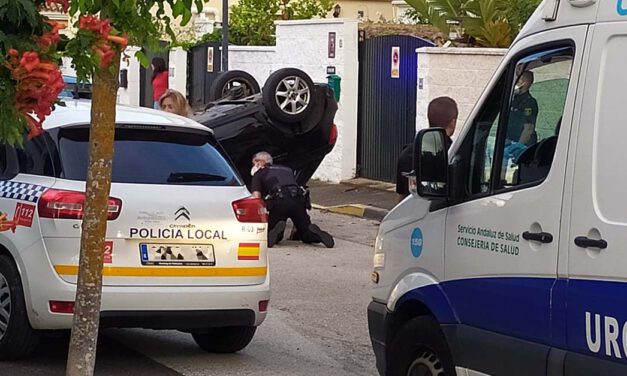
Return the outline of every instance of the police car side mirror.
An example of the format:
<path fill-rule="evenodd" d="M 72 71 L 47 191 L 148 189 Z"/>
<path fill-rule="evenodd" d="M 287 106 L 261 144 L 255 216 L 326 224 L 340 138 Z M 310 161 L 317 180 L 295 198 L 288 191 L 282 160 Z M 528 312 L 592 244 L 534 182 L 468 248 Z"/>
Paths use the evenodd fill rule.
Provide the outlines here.
<path fill-rule="evenodd" d="M 444 129 L 440 128 L 429 128 L 418 132 L 414 142 L 414 162 L 415 184 L 410 183 L 410 187 L 414 190 L 417 195 L 427 198 L 445 198 L 448 194 L 448 155 L 446 143 L 446 134 Z"/>

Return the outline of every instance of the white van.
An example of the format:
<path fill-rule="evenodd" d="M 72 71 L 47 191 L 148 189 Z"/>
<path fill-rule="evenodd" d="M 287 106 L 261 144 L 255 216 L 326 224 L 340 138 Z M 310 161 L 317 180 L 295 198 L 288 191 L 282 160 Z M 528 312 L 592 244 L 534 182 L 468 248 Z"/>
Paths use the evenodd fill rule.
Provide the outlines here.
<path fill-rule="evenodd" d="M 415 141 L 416 193 L 391 211 L 381 225 L 375 247 L 372 301 L 368 309 L 370 333 L 380 375 L 627 375 L 627 174 L 621 165 L 627 162 L 627 0 L 544 0 L 509 51 L 450 151 L 445 150 L 442 129 L 421 130 Z M 520 106 L 515 82 L 529 71 L 534 81 L 529 91 L 533 105 Z M 517 138 L 523 125 L 534 132 L 527 144 Z"/>

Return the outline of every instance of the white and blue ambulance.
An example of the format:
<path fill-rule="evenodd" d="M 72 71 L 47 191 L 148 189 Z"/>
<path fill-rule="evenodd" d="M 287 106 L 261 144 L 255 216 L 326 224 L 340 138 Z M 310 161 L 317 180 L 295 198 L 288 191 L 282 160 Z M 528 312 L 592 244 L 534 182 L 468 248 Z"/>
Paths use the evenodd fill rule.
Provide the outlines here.
<path fill-rule="evenodd" d="M 544 0 L 524 28 L 493 77 L 453 146 L 446 151 L 442 129 L 423 130 L 417 135 L 415 145 L 415 193 L 390 212 L 381 225 L 375 246 L 372 299 L 368 310 L 370 333 L 380 375 L 503 375 L 507 376 L 564 375 L 627 375 L 627 171 L 623 164 L 627 164 L 627 0 Z M 516 82 L 530 71 L 534 80 L 529 92 L 537 104 L 537 111 L 516 108 Z M 520 114 L 532 118 L 533 141 L 523 145 L 514 136 Z"/>

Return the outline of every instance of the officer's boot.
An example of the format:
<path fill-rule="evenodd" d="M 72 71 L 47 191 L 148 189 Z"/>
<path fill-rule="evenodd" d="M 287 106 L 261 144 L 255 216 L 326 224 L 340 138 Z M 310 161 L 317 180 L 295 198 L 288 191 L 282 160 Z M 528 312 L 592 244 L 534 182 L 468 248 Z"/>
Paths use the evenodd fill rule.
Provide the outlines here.
<path fill-rule="evenodd" d="M 309 224 L 309 231 L 310 231 L 319 237 L 322 243 L 328 248 L 333 248 L 334 246 L 334 240 L 332 236 L 328 233 L 320 229 L 317 225 L 313 224 Z"/>
<path fill-rule="evenodd" d="M 282 220 L 282 221 L 277 222 L 275 226 L 271 229 L 269 229 L 268 234 L 268 247 L 272 247 L 276 244 L 278 243 L 284 232 L 286 226 L 286 222 Z"/>

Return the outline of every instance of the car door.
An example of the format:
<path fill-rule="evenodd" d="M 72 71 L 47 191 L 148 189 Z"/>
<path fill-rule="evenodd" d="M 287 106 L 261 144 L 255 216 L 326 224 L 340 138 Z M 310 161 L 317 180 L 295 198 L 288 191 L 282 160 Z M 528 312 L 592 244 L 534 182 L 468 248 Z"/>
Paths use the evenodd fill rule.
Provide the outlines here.
<path fill-rule="evenodd" d="M 627 220 L 627 176 L 625 172 L 627 129 L 625 124 L 627 76 L 627 19 L 623 22 L 601 23 L 594 26 L 577 139 L 569 238 L 564 240 L 569 243 L 568 268 L 568 283 L 566 298 L 568 351 L 565 370 L 566 375 L 627 375 Z"/>
<path fill-rule="evenodd" d="M 459 366 L 495 375 L 546 375 L 546 364 L 554 330 L 551 319 L 552 290 L 557 278 L 558 245 L 565 174 L 573 107 L 587 30 L 588 26 L 576 26 L 541 33 L 522 40 L 514 45 L 509 63 L 501 68 L 485 100 L 473 114 L 462 142 L 452 156 L 451 178 L 454 203 L 449 207 L 446 228 L 445 290 L 461 324 L 458 332 L 459 352 L 455 359 Z"/>

